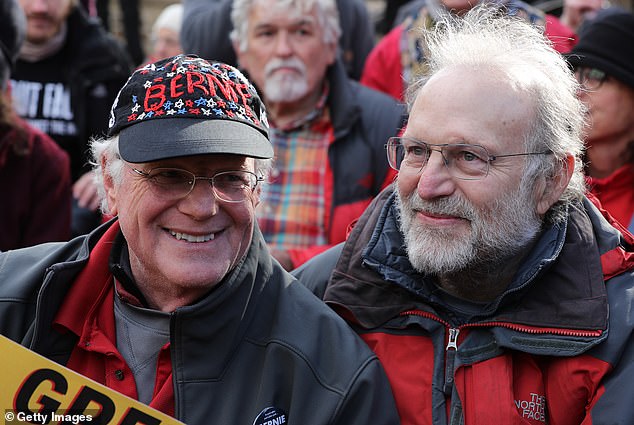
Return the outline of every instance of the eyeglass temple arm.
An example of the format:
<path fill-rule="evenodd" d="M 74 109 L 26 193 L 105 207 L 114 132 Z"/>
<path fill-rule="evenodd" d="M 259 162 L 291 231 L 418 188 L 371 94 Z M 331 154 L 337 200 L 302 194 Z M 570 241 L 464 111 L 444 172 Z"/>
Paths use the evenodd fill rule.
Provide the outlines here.
<path fill-rule="evenodd" d="M 540 155 L 549 155 L 554 153 L 550 150 L 545 151 L 541 152 L 537 152 L 517 153 L 511 154 L 493 155 L 489 157 L 489 160 L 492 161 L 498 158 L 508 157 L 519 156 Z"/>

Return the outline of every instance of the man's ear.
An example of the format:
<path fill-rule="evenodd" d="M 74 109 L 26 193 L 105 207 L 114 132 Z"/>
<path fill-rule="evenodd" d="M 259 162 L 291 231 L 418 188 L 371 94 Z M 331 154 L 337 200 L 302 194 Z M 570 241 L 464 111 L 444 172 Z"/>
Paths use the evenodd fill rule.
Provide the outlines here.
<path fill-rule="evenodd" d="M 543 181 L 538 190 L 536 208 L 538 215 L 543 216 L 558 200 L 567 187 L 573 175 L 575 164 L 575 159 L 573 155 L 568 154 L 561 161 L 560 167 L 555 172 L 555 174 L 550 179 Z"/>
<path fill-rule="evenodd" d="M 113 180 L 113 179 L 107 171 L 107 161 L 104 155 L 101 158 L 101 169 L 103 182 L 105 190 L 105 194 L 108 206 L 109 213 L 113 215 L 118 215 L 117 206 L 117 188 Z"/>

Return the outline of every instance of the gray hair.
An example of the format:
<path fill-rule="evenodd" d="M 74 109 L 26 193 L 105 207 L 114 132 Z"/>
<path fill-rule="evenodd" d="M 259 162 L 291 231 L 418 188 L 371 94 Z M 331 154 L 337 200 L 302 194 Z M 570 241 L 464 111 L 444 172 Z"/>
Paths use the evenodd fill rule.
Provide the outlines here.
<path fill-rule="evenodd" d="M 335 0 L 276 0 L 276 7 L 283 8 L 289 11 L 304 14 L 310 12 L 315 6 L 319 24 L 323 31 L 323 42 L 326 44 L 337 43 L 341 34 L 341 30 L 338 11 Z M 260 0 L 233 0 L 231 15 L 233 29 L 230 34 L 231 40 L 238 45 L 239 51 L 246 51 L 248 44 L 249 16 L 254 3 Z"/>
<path fill-rule="evenodd" d="M 183 18 L 183 7 L 182 3 L 175 3 L 167 6 L 163 9 L 152 25 L 151 32 L 152 37 L 156 37 L 160 29 L 166 28 L 173 31 L 178 34 L 181 30 Z"/>
<path fill-rule="evenodd" d="M 527 23 L 520 18 L 509 16 L 504 11 L 483 3 L 473 8 L 462 17 L 444 15 L 433 30 L 423 33 L 426 62 L 424 74 L 413 79 L 406 96 L 410 111 L 416 95 L 422 86 L 434 75 L 443 69 L 466 65 L 477 71 L 496 72 L 508 77 L 523 92 L 533 97 L 536 107 L 535 119 L 524 139 L 526 152 L 551 151 L 553 155 L 529 155 L 521 184 L 531 187 L 540 179 L 547 181 L 566 165 L 565 158 L 569 154 L 575 157 L 575 168 L 570 182 L 558 201 L 547 214 L 547 219 L 555 223 L 563 218 L 569 203 L 582 199 L 586 191 L 582 165 L 584 117 L 585 107 L 576 95 L 579 85 L 567 63 L 561 55 L 555 51 L 540 29 Z"/>
<path fill-rule="evenodd" d="M 116 134 L 115 136 L 104 138 L 93 138 L 90 142 L 90 147 L 92 159 L 91 162 L 94 172 L 94 177 L 101 203 L 100 207 L 102 212 L 106 214 L 110 213 L 107 201 L 103 176 L 105 174 L 109 176 L 115 185 L 119 185 L 122 180 L 125 161 L 121 157 L 119 151 L 119 138 Z M 266 182 L 272 168 L 273 160 L 255 158 L 255 173 L 260 176 L 264 177 L 264 182 Z"/>

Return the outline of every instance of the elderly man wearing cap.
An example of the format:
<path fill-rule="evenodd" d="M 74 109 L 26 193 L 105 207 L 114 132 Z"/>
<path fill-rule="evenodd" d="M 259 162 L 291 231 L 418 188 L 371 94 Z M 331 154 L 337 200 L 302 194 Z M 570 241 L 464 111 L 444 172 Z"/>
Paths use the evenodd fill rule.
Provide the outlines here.
<path fill-rule="evenodd" d="M 597 17 L 586 25 L 580 34 L 579 42 L 572 51 L 568 58 L 583 89 L 579 91 L 580 99 L 588 106 L 588 127 L 585 141 L 586 147 L 586 170 L 588 184 L 592 193 L 599 198 L 603 206 L 624 226 L 634 233 L 634 14 L 617 8 L 603 10 Z"/>
<path fill-rule="evenodd" d="M 254 218 L 260 187 L 273 153 L 269 139 L 265 108 L 254 88 L 235 67 L 182 54 L 137 69 L 120 92 L 112 109 L 108 138 L 93 141 L 93 153 L 106 208 L 116 217 L 89 234 L 66 243 L 42 245 L 0 254 L 0 333 L 78 372 L 190 424 L 394 424 L 399 422 L 389 385 L 378 360 L 346 324 L 293 278 L 270 256 Z"/>

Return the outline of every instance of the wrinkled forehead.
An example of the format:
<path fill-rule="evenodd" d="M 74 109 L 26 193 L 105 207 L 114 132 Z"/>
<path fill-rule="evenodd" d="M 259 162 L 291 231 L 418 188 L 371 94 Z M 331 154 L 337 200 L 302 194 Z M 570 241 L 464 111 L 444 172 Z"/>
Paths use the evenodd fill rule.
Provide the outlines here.
<path fill-rule="evenodd" d="M 535 101 L 530 92 L 495 73 L 488 73 L 481 70 L 475 72 L 467 67 L 445 68 L 431 77 L 419 91 L 412 106 L 406 132 L 407 136 L 421 139 L 433 143 L 455 143 L 464 142 L 481 145 L 491 148 L 494 141 L 517 146 L 497 146 L 501 149 L 521 148 L 522 142 L 535 118 Z"/>

